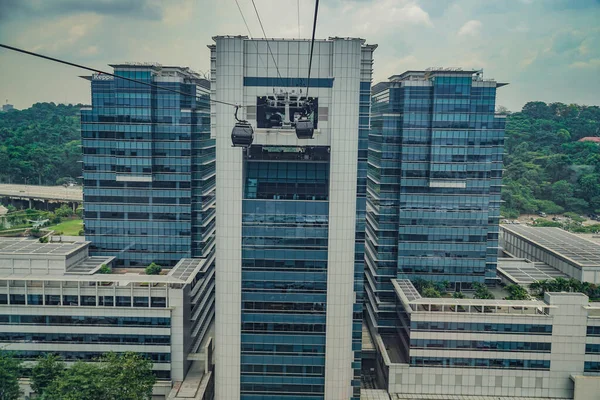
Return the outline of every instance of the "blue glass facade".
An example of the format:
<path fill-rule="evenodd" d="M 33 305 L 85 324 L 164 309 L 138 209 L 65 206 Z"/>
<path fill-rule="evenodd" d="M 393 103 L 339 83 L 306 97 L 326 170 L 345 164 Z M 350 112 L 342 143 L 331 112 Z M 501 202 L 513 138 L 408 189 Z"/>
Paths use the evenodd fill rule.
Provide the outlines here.
<path fill-rule="evenodd" d="M 371 323 L 380 330 L 391 333 L 394 328 L 394 294 L 390 279 L 411 279 L 420 278 L 436 281 L 446 281 L 457 290 L 469 288 L 472 283 L 495 279 L 496 274 L 500 196 L 504 131 L 504 119 L 494 115 L 497 82 L 483 80 L 472 71 L 405 72 L 373 87 L 371 126 L 368 158 L 366 250 L 366 291 L 370 301 L 367 307 Z"/>
<path fill-rule="evenodd" d="M 187 96 L 99 74 L 91 77 L 92 107 L 81 111 L 82 129 L 84 193 L 85 210 L 84 215 L 86 239 L 92 241 L 91 255 L 117 256 L 116 265 L 142 267 L 154 262 L 164 266 L 174 266 L 181 258 L 206 256 L 214 236 L 215 145 L 210 137 L 209 82 L 185 68 L 152 66 L 114 65 L 114 73 L 118 76 L 134 79 L 191 94 Z"/>
<path fill-rule="evenodd" d="M 295 399 L 310 400 L 323 399 L 324 391 L 326 323 L 329 195 L 329 164 L 327 148 L 315 149 L 303 159 L 293 152 L 279 153 L 280 149 L 252 146 L 250 157 L 245 159 L 245 178 L 242 217 L 242 315 L 241 352 L 241 399 Z"/>

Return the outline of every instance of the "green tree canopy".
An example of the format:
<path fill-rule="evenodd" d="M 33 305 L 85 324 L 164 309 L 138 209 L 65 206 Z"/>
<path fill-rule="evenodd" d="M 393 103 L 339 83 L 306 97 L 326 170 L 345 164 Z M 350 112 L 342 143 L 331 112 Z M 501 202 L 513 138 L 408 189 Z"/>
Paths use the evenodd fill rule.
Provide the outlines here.
<path fill-rule="evenodd" d="M 22 363 L 19 359 L 15 358 L 11 352 L 0 350 L 0 400 L 16 400 L 20 398 L 21 393 L 18 380 L 22 373 Z"/>
<path fill-rule="evenodd" d="M 36 365 L 32 368 L 31 375 L 31 388 L 37 393 L 41 395 L 43 394 L 48 386 L 64 372 L 65 368 L 65 364 L 56 354 L 48 353 L 39 359 Z"/>
<path fill-rule="evenodd" d="M 152 362 L 136 353 L 127 353 L 121 354 L 109 353 L 103 359 L 104 384 L 107 390 L 107 399 L 112 400 L 143 400 L 152 398 L 152 389 L 156 379 L 152 372 Z"/>
<path fill-rule="evenodd" d="M 107 394 L 107 389 L 103 383 L 103 375 L 99 366 L 95 364 L 78 361 L 60 375 L 45 389 L 43 400 L 101 400 L 108 399 Z"/>
<path fill-rule="evenodd" d="M 547 103 L 535 101 L 527 103 L 522 110 L 508 115 L 506 129 L 503 185 L 502 192 L 502 215 L 513 218 L 519 213 L 532 213 L 539 211 L 554 214 L 570 211 L 581 213 L 592 212 L 600 207 L 600 146 L 590 142 L 578 142 L 581 138 L 589 136 L 600 136 L 600 107 L 558 103 Z"/>
<path fill-rule="evenodd" d="M 75 178 L 81 175 L 81 166 L 79 162 L 82 157 L 80 145 L 80 105 L 68 105 L 49 103 L 36 103 L 31 108 L 4 113 L 0 113 L 0 170 L 0 182 L 46 184 L 53 185 L 61 178 Z"/>
<path fill-rule="evenodd" d="M 152 396 L 152 389 L 156 379 L 152 372 L 152 362 L 136 353 L 107 353 L 96 363 L 90 363 L 78 362 L 56 377 L 47 387 L 43 396 L 43 400 L 150 400 Z"/>

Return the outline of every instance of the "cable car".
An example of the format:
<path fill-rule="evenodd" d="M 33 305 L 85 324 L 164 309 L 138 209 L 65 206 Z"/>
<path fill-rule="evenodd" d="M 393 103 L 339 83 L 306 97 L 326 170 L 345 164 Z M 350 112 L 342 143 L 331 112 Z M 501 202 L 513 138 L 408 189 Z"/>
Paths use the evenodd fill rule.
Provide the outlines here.
<path fill-rule="evenodd" d="M 301 116 L 296 122 L 295 131 L 298 139 L 313 139 L 314 129 L 314 125 L 312 121 L 306 116 Z"/>
<path fill-rule="evenodd" d="M 243 120 L 239 120 L 237 116 L 238 106 L 235 112 L 235 117 L 237 121 L 232 131 L 231 138 L 233 147 L 250 147 L 253 142 L 254 136 L 254 132 L 251 124 L 247 121 Z"/>

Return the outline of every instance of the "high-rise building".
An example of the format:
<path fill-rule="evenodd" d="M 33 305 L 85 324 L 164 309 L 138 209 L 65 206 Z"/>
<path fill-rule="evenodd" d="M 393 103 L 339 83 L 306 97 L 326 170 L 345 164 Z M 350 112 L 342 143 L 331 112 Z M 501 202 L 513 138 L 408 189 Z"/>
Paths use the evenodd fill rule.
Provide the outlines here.
<path fill-rule="evenodd" d="M 115 75 L 125 78 L 135 79 L 155 86 L 150 86 L 101 74 L 90 75 L 92 94 L 92 106 L 81 111 L 83 159 L 85 237 L 92 242 L 89 253 L 100 256 L 116 256 L 116 266 L 144 267 L 153 262 L 165 266 L 174 266 L 180 259 L 188 257 L 207 257 L 214 250 L 215 212 L 215 142 L 210 138 L 209 81 L 186 68 L 140 63 L 112 65 Z M 184 94 L 161 89 L 167 88 Z"/>
<path fill-rule="evenodd" d="M 382 332 L 393 331 L 396 314 L 394 303 L 395 297 L 391 279 L 422 279 L 444 282 L 457 291 L 470 288 L 473 282 L 493 281 L 496 277 L 498 242 L 498 227 L 505 117 L 495 115 L 496 89 L 504 85 L 493 80 L 483 80 L 482 72 L 448 68 L 423 71 L 409 71 L 374 86 L 372 93 L 371 131 L 369 137 L 369 158 L 366 235 L 366 276 L 367 314 L 371 326 Z"/>
<path fill-rule="evenodd" d="M 212 109 L 212 128 L 217 142 L 217 239 L 216 372 L 215 390 L 217 400 L 284 399 L 357 399 L 360 395 L 360 361 L 362 290 L 362 261 L 361 210 L 365 189 L 365 156 L 369 109 L 368 96 L 372 72 L 372 55 L 376 46 L 365 45 L 364 39 L 334 38 L 315 41 L 311 77 L 307 82 L 310 48 L 310 40 L 251 40 L 246 37 L 217 36 L 211 47 L 211 87 L 213 99 L 242 106 L 237 113 L 255 127 L 254 143 L 248 148 L 231 147 L 234 108 L 218 102 Z M 304 111 L 307 100 L 313 105 L 314 139 L 298 139 L 294 130 L 295 123 Z"/>

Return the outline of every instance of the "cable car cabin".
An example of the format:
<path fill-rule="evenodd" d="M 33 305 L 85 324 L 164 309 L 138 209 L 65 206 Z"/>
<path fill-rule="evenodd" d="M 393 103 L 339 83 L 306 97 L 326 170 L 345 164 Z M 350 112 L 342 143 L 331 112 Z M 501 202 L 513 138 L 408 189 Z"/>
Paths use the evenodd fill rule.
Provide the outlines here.
<path fill-rule="evenodd" d="M 232 131 L 231 138 L 233 147 L 249 147 L 253 142 L 254 136 L 254 132 L 251 124 L 246 121 L 241 121 L 236 123 Z"/>
<path fill-rule="evenodd" d="M 313 139 L 314 129 L 314 125 L 312 121 L 305 117 L 301 117 L 296 123 L 295 129 L 297 138 L 300 139 Z"/>

